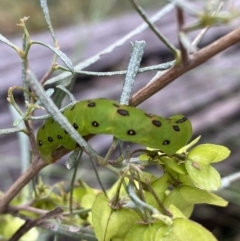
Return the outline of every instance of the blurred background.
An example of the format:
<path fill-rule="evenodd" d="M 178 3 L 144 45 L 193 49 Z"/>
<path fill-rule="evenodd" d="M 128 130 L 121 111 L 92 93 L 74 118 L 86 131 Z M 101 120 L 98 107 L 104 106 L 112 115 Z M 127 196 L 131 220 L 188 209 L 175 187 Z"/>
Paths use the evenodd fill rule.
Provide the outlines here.
<path fill-rule="evenodd" d="M 189 117 L 193 124 L 194 136 L 202 135 L 200 143 L 210 143 L 223 145 L 231 149 L 231 156 L 225 161 L 215 165 L 223 177 L 239 171 L 240 167 L 240 97 L 240 44 L 237 44 L 181 77 L 165 88 L 144 102 L 140 107 L 148 112 L 168 117 L 173 114 L 182 113 Z M 129 33 L 141 24 L 142 20 L 134 10 L 128 1 L 106 0 L 93 1 L 65 0 L 52 1 L 48 0 L 48 4 L 51 18 L 61 50 L 76 64 L 98 53 Z M 19 20 L 25 16 L 30 16 L 26 24 L 32 39 L 53 45 L 51 37 L 38 0 L 22 0 L 18 1 L 0 0 L 0 33 L 21 48 L 22 28 L 18 26 Z M 199 205 L 194 212 L 193 219 L 199 222 L 214 233 L 219 240 L 240 240 L 240 182 L 237 181 L 218 193 L 230 202 L 227 208 L 222 208 L 206 205 Z M 86 69 L 93 71 L 113 71 L 126 69 L 131 51 L 131 41 L 140 40 L 146 40 L 146 45 L 141 67 L 162 63 L 173 60 L 172 54 L 149 29 L 139 34 L 133 37 L 123 45 L 106 55 L 102 56 L 100 60 Z M 11 128 L 15 119 L 6 100 L 8 88 L 15 85 L 21 85 L 21 60 L 15 51 L 8 46 L 0 42 L 0 129 Z M 119 100 L 125 76 L 103 77 L 98 77 L 79 75 L 74 79 L 74 87 L 72 91 L 77 100 L 102 97 Z M 0 158 L 1 162 L 0 175 L 0 190 L 6 190 L 20 174 L 23 167 L 20 160 L 20 152 L 19 137 L 15 134 L 0 136 Z M 34 46 L 30 49 L 29 58 L 29 64 L 38 79 L 42 78 L 52 63 L 52 52 L 42 46 Z M 46 168 L 41 172 L 45 182 L 53 183 L 64 180 L 68 182 L 73 172 L 66 169 L 64 163 L 67 158 L 63 158 L 56 164 Z M 171 43 L 177 46 L 177 32 L 175 12 L 171 11 L 156 24 Z M 239 19 L 228 25 L 215 27 L 209 30 L 200 43 L 200 49 L 239 26 Z M 98 185 L 92 168 L 92 164 L 88 157 L 84 156 L 77 176 L 92 186 Z M 112 139 L 110 136 L 95 136 L 90 142 L 94 149 L 104 156 Z M 149 16 L 153 16 L 167 2 L 154 0 L 138 0 L 139 4 L 144 8 Z M 138 75 L 135 83 L 134 92 L 145 86 L 157 72 L 153 71 Z M 100 167 L 100 176 L 107 188 L 116 180 L 116 176 Z M 15 91 L 15 98 L 24 111 L 25 107 L 22 92 Z M 197 30 L 189 35 L 191 40 L 198 34 Z M 188 22 L 193 20 L 190 16 L 186 16 Z M 41 123 L 36 121 L 36 130 Z M 240 5 L 236 0 L 234 6 Z M 155 169 L 155 175 L 159 174 Z M 64 104 L 68 103 L 67 99 Z"/>

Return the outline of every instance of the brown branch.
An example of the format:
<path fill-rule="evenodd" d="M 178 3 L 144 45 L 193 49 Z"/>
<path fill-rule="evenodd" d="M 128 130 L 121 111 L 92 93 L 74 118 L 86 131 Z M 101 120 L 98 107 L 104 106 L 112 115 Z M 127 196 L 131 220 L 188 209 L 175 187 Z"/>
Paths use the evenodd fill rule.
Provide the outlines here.
<path fill-rule="evenodd" d="M 178 36 L 179 46 L 181 53 L 182 63 L 181 63 L 182 65 L 187 64 L 189 60 L 188 57 L 188 52 L 187 50 L 182 43 L 179 35 L 181 33 L 179 32 L 184 32 L 183 29 L 185 23 L 184 12 L 183 14 L 183 9 L 179 8 L 181 7 L 176 6 L 177 26 L 178 24 Z"/>
<path fill-rule="evenodd" d="M 32 201 L 23 205 L 15 206 L 9 205 L 6 209 L 6 213 L 8 213 L 14 215 L 18 215 L 20 211 L 26 211 L 39 215 L 44 215 L 50 211 L 44 209 L 38 208 L 31 206 L 32 202 Z M 91 208 L 87 209 L 74 210 L 74 212 L 68 212 L 70 211 L 63 212 L 62 211 L 61 216 L 70 216 L 74 214 L 80 214 L 87 213 L 91 211 Z M 23 219 L 26 220 L 28 219 Z"/>
<path fill-rule="evenodd" d="M 6 213 L 16 213 L 20 211 L 28 211 L 34 213 L 34 214 L 43 215 L 49 212 L 49 210 L 46 210 L 30 206 L 32 202 L 26 204 L 25 205 L 15 206 L 8 206 L 6 210 Z"/>
<path fill-rule="evenodd" d="M 43 215 L 41 217 L 34 220 L 30 221 L 27 220 L 13 235 L 8 241 L 17 241 L 26 233 L 32 228 L 42 223 L 46 220 L 50 220 L 49 219 L 57 216 L 63 212 L 63 209 L 59 207 L 58 207 L 51 211 L 50 211 Z"/>
<path fill-rule="evenodd" d="M 28 132 L 28 135 L 30 143 L 32 149 L 33 155 L 36 155 L 38 152 L 35 139 L 34 133 L 34 129 L 32 121 L 24 121 L 26 127 Z"/>
<path fill-rule="evenodd" d="M 0 213 L 3 213 L 7 211 L 6 209 L 9 204 L 14 198 L 31 179 L 39 173 L 42 169 L 48 165 L 50 164 L 48 163 L 44 163 L 39 156 L 35 156 L 35 160 L 33 162 L 28 168 L 15 182 L 0 199 Z M 70 152 L 70 151 L 66 149 L 62 147 L 53 152 L 53 156 L 54 160 L 58 160 L 59 159 L 63 156 Z M 90 134 L 89 135 L 84 137 L 85 140 L 88 140 L 94 135 Z"/>
<path fill-rule="evenodd" d="M 49 212 L 48 210 L 48 215 L 47 215 L 42 218 L 38 219 L 34 219 L 27 216 L 16 211 L 18 211 L 18 210 L 10 208 L 9 209 L 9 213 L 16 217 L 18 217 L 27 222 L 25 228 L 28 224 L 29 228 L 33 223 L 35 221 L 34 226 L 33 224 L 34 228 L 36 226 L 41 227 L 50 231 L 54 233 L 67 235 L 68 237 L 72 237 L 79 240 L 82 240 L 97 241 L 93 231 L 87 227 L 78 227 L 76 230 L 76 226 L 72 225 L 66 225 L 57 223 L 51 220 L 51 222 L 49 219 L 54 217 L 60 215 L 60 219 L 64 214 L 65 216 L 65 212 L 61 213 L 61 209 L 57 208 Z M 10 240 L 12 240 L 10 241 L 19 240 L 15 232 L 15 238 L 13 235 Z"/>
<path fill-rule="evenodd" d="M 49 78 L 53 73 L 55 70 L 55 68 L 53 66 L 55 65 L 54 62 L 50 68 L 42 78 L 40 81 L 40 82 L 43 86 L 44 84 Z"/>
<path fill-rule="evenodd" d="M 176 66 L 171 68 L 164 73 L 155 81 L 144 87 L 135 94 L 133 96 L 130 101 L 130 106 L 136 106 L 138 105 L 162 89 L 169 84 L 174 80 L 190 70 L 200 65 L 208 60 L 215 55 L 232 46 L 240 41 L 240 28 L 237 28 L 228 34 L 222 37 L 193 55 L 190 56 L 191 58 L 188 64 L 180 67 Z"/>
<path fill-rule="evenodd" d="M 13 184 L 1 198 L 0 201 L 0 213 L 6 212 L 5 211 L 6 208 L 12 200 L 21 190 L 38 172 L 46 166 L 49 164 L 42 162 L 43 161 L 39 158 L 37 158 L 27 169 Z"/>

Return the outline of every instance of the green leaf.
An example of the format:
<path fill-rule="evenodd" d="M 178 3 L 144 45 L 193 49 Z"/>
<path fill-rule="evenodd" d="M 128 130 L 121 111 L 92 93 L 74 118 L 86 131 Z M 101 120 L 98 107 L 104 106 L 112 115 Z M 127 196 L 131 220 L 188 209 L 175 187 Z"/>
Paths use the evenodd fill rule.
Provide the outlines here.
<path fill-rule="evenodd" d="M 105 194 L 100 194 L 96 199 L 92 208 L 93 226 L 96 236 L 99 241 L 106 241 L 121 240 L 125 237 L 129 230 L 136 222 L 142 220 L 139 216 L 134 210 L 128 209 L 123 208 L 116 210 L 111 209 L 108 204 L 108 199 L 103 195 Z"/>
<path fill-rule="evenodd" d="M 94 194 L 88 193 L 84 195 L 80 204 L 81 204 L 81 207 L 85 209 L 91 209 L 96 199 L 96 195 Z M 92 212 L 89 212 L 87 217 L 87 221 L 92 225 L 93 225 Z"/>
<path fill-rule="evenodd" d="M 163 226 L 163 224 L 159 222 L 157 222 L 153 224 L 136 224 L 130 229 L 125 238 L 124 241 L 151 241 L 155 240 L 155 235 L 158 229 Z"/>
<path fill-rule="evenodd" d="M 183 198 L 192 204 L 196 204 L 205 203 L 220 206 L 225 206 L 229 203 L 227 201 L 213 193 L 193 187 L 189 186 L 181 186 L 179 189 L 180 192 Z"/>
<path fill-rule="evenodd" d="M 196 186 L 206 190 L 218 190 L 221 185 L 221 177 L 217 170 L 213 167 L 210 165 L 205 165 L 198 162 L 193 161 L 186 161 L 185 164 L 187 171 L 189 175 L 192 179 Z"/>
<path fill-rule="evenodd" d="M 179 189 L 181 188 L 177 188 L 170 192 L 170 193 L 167 197 L 164 202 L 164 206 L 169 209 L 170 205 L 174 205 L 177 208 L 182 212 L 184 216 L 189 217 L 192 213 L 194 205 L 187 200 L 182 194 Z"/>
<path fill-rule="evenodd" d="M 194 186 L 196 186 L 194 182 L 190 176 L 188 175 L 178 175 L 177 180 L 181 183 L 183 184 L 181 185 L 187 185 L 196 187 Z"/>
<path fill-rule="evenodd" d="M 108 191 L 107 189 L 107 197 L 108 195 L 109 199 L 112 199 L 116 194 L 118 190 L 120 184 L 121 184 L 122 180 L 120 179 L 118 179 L 112 186 Z M 127 193 L 123 185 L 121 185 L 119 194 L 119 197 L 127 196 Z M 127 183 L 130 181 L 126 178 L 124 178 L 124 181 Z"/>
<path fill-rule="evenodd" d="M 1 237 L 6 238 L 6 240 L 8 240 L 24 225 L 25 221 L 17 217 L 13 217 L 12 215 L 8 214 L 1 214 L 1 218 L 0 233 L 0 240 L 2 240 Z M 19 240 L 20 241 L 24 241 L 29 240 L 33 241 L 38 240 L 39 234 L 39 233 L 36 227 L 34 227 L 22 236 Z"/>
<path fill-rule="evenodd" d="M 165 157 L 160 158 L 164 161 L 165 165 L 165 167 L 167 170 L 170 169 L 174 170 L 176 173 L 183 174 L 187 174 L 187 173 L 184 163 L 178 163 L 174 158 L 166 157 Z"/>
<path fill-rule="evenodd" d="M 209 190 L 218 190 L 221 185 L 221 179 L 220 174 L 209 164 L 219 162 L 225 159 L 229 156 L 230 152 L 227 148 L 219 145 L 208 144 L 204 144 L 196 147 L 190 151 L 188 155 L 188 159 L 185 163 L 185 166 L 189 175 L 197 186 L 204 189 Z"/>
<path fill-rule="evenodd" d="M 108 205 L 108 200 L 104 194 L 99 194 L 101 195 L 98 195 L 92 207 L 92 214 L 93 228 L 95 232 L 96 236 L 99 241 L 105 241 L 106 232 L 108 224 L 112 210 Z"/>
<path fill-rule="evenodd" d="M 139 173 L 140 177 L 140 181 L 147 184 L 153 183 L 158 180 L 158 178 L 152 174 L 147 172 L 143 172 Z"/>
<path fill-rule="evenodd" d="M 201 136 L 199 136 L 196 138 L 187 145 L 182 148 L 178 151 L 176 152 L 178 153 L 187 152 L 187 150 L 193 146 L 200 140 Z"/>
<path fill-rule="evenodd" d="M 80 178 L 76 183 L 74 188 L 73 193 L 74 202 L 78 202 L 81 203 L 82 201 L 82 197 L 83 199 L 84 195 L 89 194 L 96 195 L 96 192 L 83 181 Z"/>
<path fill-rule="evenodd" d="M 140 161 L 147 162 L 151 160 L 152 160 L 152 156 L 151 158 L 147 153 L 145 153 L 138 156 L 138 157 Z"/>
<path fill-rule="evenodd" d="M 217 241 L 217 239 L 212 235 L 213 234 L 199 224 L 187 219 L 181 218 L 178 218 L 174 219 L 173 224 L 172 226 L 163 226 L 159 228 L 156 234 L 154 241 Z"/>
<path fill-rule="evenodd" d="M 170 206 L 169 204 L 169 209 L 168 209 L 173 216 L 173 218 L 186 218 L 184 214 L 175 206 L 171 204 Z"/>
<path fill-rule="evenodd" d="M 189 152 L 188 157 L 189 160 L 196 162 L 199 164 L 207 164 L 219 162 L 227 158 L 230 154 L 230 150 L 224 146 L 211 144 L 203 144 L 194 148 Z"/>
<path fill-rule="evenodd" d="M 114 240 L 123 240 L 123 239 L 127 234 L 132 226 L 136 224 L 136 222 L 140 221 L 141 219 L 136 212 L 130 209 L 126 209 L 122 208 L 121 209 L 115 210 L 112 212 L 108 225 L 106 235 L 106 241 L 109 240 L 113 241 Z"/>

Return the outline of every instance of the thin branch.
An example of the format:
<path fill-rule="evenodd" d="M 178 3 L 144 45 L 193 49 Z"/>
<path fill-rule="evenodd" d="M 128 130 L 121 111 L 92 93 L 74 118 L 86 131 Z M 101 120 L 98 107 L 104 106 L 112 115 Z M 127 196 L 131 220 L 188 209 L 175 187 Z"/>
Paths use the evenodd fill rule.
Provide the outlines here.
<path fill-rule="evenodd" d="M 35 138 L 34 133 L 33 122 L 31 121 L 24 121 L 26 127 L 28 132 L 28 135 L 29 139 L 33 154 L 36 155 L 38 154 L 38 152 Z"/>
<path fill-rule="evenodd" d="M 211 44 L 202 49 L 198 52 L 193 55 L 190 55 L 191 61 L 187 64 L 181 67 L 175 66 L 168 70 L 163 73 L 160 77 L 156 79 L 156 81 L 151 83 L 147 86 L 144 87 L 135 94 L 133 96 L 130 102 L 130 105 L 134 106 L 138 105 L 150 97 L 182 75 L 192 69 L 202 64 L 208 60 L 212 57 L 230 47 L 235 44 L 237 44 L 240 40 L 240 28 L 237 28 L 228 34 L 217 40 Z"/>
<path fill-rule="evenodd" d="M 237 173 L 234 173 L 230 175 L 223 178 L 222 178 L 221 182 L 222 180 L 222 185 L 220 189 L 223 189 L 228 187 L 228 185 L 229 187 L 231 183 L 240 179 L 240 172 L 235 172 Z"/>
<path fill-rule="evenodd" d="M 94 172 L 96 176 L 98 183 L 100 186 L 102 191 L 106 197 L 108 197 L 106 189 L 104 186 L 102 181 L 99 175 L 99 174 L 95 161 L 91 159 L 93 166 Z"/>
<path fill-rule="evenodd" d="M 116 71 L 102 72 L 86 71 L 76 70 L 75 73 L 79 74 L 95 76 L 108 76 L 121 75 L 125 75 L 127 72 L 127 70 Z M 174 65 L 175 61 L 170 61 L 168 62 L 156 65 L 153 65 L 145 67 L 139 68 L 138 73 L 142 73 L 150 71 L 157 70 L 161 71 L 166 70 L 170 68 Z M 65 71 L 70 71 L 66 68 L 60 68 Z"/>
<path fill-rule="evenodd" d="M 197 47 L 197 46 L 201 40 L 208 30 L 209 30 L 210 26 L 208 26 L 206 27 L 199 32 L 199 33 L 196 37 L 192 42 L 191 47 Z M 222 8 L 224 3 L 223 2 L 222 0 L 219 4 L 219 5 L 216 11 L 213 12 L 213 16 L 216 12 L 219 12 Z"/>
<path fill-rule="evenodd" d="M 184 64 L 188 62 L 188 52 L 187 50 L 182 43 L 181 39 L 179 35 L 182 31 L 183 33 L 183 27 L 185 23 L 184 15 L 183 11 L 180 7 L 176 6 L 177 23 L 178 27 L 178 36 L 179 46 L 181 53 L 182 60 L 182 64 Z"/>
<path fill-rule="evenodd" d="M 32 201 L 23 205 L 15 206 L 8 206 L 6 213 L 10 213 L 14 215 L 20 211 L 26 211 L 34 213 L 34 214 L 43 215 L 49 212 L 49 210 L 47 210 L 30 206 L 32 203 Z M 91 208 L 87 208 L 89 209 L 77 209 L 73 210 L 73 212 L 66 211 L 66 212 L 61 213 L 61 216 L 69 216 L 75 214 L 83 214 L 87 213 L 91 211 Z"/>
<path fill-rule="evenodd" d="M 36 226 L 38 226 L 48 230 L 54 233 L 58 234 L 62 234 L 66 236 L 75 238 L 76 239 L 80 240 L 97 241 L 97 239 L 94 234 L 93 230 L 87 227 L 78 227 L 75 225 L 66 225 L 57 223 L 53 221 L 46 220 L 42 220 L 41 222 L 36 224 Z M 13 216 L 21 218 L 23 220 L 27 220 L 25 221 L 30 222 L 35 221 L 31 218 L 27 217 L 27 216 L 20 213 L 16 213 L 15 211 L 11 212 L 11 213 Z M 61 216 L 65 214 L 63 213 L 62 213 Z"/>
<path fill-rule="evenodd" d="M 58 216 L 63 212 L 62 208 L 58 207 L 51 211 L 50 211 L 43 215 L 41 217 L 34 220 L 29 221 L 28 219 L 14 234 L 8 241 L 16 241 L 20 240 L 20 238 L 32 228 L 40 224 L 46 220 L 50 220 L 48 219 Z"/>
<path fill-rule="evenodd" d="M 173 54 L 176 59 L 177 64 L 179 61 L 179 50 L 174 47 L 158 29 L 151 21 L 147 16 L 142 8 L 133 0 L 129 0 L 132 5 L 139 14 L 148 25 L 149 27 L 156 35 L 167 47 Z"/>
<path fill-rule="evenodd" d="M 39 158 L 41 157 L 37 157 L 35 161 L 31 164 L 30 165 L 27 169 L 13 184 L 1 198 L 0 201 L 0 213 L 5 212 L 5 210 L 8 205 L 12 200 L 21 190 L 38 172 L 46 166 L 49 164 L 42 162 L 43 161 Z"/>
<path fill-rule="evenodd" d="M 75 69 L 75 72 L 81 71 L 81 70 L 86 68 L 100 59 L 102 55 L 110 53 L 116 48 L 126 43 L 130 39 L 136 35 L 142 32 L 148 28 L 148 26 L 145 22 L 137 27 L 132 31 L 109 46 L 105 49 L 98 53 L 98 54 L 91 57 L 83 62 L 81 62 L 75 66 L 74 71 Z M 152 17 L 150 19 L 151 23 L 157 22 L 158 21 L 167 14 L 174 9 L 175 3 L 170 3 L 165 6 L 158 12 Z M 72 73 L 66 72 L 52 78 L 45 83 L 46 84 L 50 84 L 54 83 L 58 81 L 62 81 L 63 79 L 67 78 L 72 75 Z"/>
<path fill-rule="evenodd" d="M 124 82 L 121 96 L 120 101 L 121 104 L 128 105 L 132 92 L 134 84 L 140 65 L 144 51 L 144 49 L 146 45 L 145 41 L 135 41 L 133 44 L 133 46 L 129 63 L 128 64 L 127 72 L 125 77 L 125 81 Z"/>
<path fill-rule="evenodd" d="M 83 150 L 78 150 L 78 154 L 75 160 L 76 160 L 75 166 L 71 181 L 70 199 L 69 204 L 69 209 L 71 214 L 73 211 L 73 198 L 74 188 L 74 184 L 76 179 L 78 167 L 79 167 L 79 163 L 81 159 L 83 152 Z"/>
<path fill-rule="evenodd" d="M 23 205 L 15 206 L 8 206 L 7 211 L 6 209 L 6 213 L 16 213 L 20 211 L 26 211 L 34 213 L 34 214 L 43 215 L 49 212 L 49 210 L 46 210 L 30 206 L 32 202 L 30 204 L 28 203 Z"/>
<path fill-rule="evenodd" d="M 54 66 L 56 65 L 57 57 L 56 53 L 55 55 L 54 53 L 53 62 L 51 66 L 47 72 L 45 74 L 40 81 L 40 82 L 43 86 L 44 84 L 54 72 L 56 70 Z"/>

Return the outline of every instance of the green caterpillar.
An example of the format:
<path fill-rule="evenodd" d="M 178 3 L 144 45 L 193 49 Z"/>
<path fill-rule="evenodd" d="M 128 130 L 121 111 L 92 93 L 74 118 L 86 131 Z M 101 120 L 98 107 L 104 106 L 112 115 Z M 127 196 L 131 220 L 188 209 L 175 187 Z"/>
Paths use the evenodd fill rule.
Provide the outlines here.
<path fill-rule="evenodd" d="M 66 109 L 63 114 L 78 132 L 83 136 L 90 134 L 110 134 L 121 140 L 137 143 L 141 145 L 160 150 L 169 155 L 173 154 L 182 147 L 186 145 L 192 136 L 192 128 L 191 123 L 184 115 L 176 115 L 172 116 L 167 119 L 156 115 L 148 114 L 142 110 L 134 107 L 123 105 L 115 101 L 106 99 L 96 99 L 92 100 L 86 100 L 78 102 L 74 105 Z M 52 155 L 53 151 L 62 146 L 69 150 L 74 150 L 77 146 L 75 142 L 62 127 L 51 118 L 50 117 L 38 131 L 37 136 L 37 145 L 40 153 L 44 160 L 49 162 L 52 161 Z"/>

